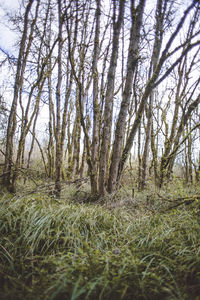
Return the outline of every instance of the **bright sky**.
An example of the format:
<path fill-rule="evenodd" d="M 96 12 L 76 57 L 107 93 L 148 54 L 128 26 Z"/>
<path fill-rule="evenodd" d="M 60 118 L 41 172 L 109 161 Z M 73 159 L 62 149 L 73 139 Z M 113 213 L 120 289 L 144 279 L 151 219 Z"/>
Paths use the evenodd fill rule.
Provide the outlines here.
<path fill-rule="evenodd" d="M 17 10 L 19 6 L 18 0 L 0 0 L 0 47 L 4 49 L 5 50 L 9 50 L 12 46 L 14 43 L 14 39 L 15 35 L 9 28 L 6 21 L 5 14 L 7 12 L 9 12 Z"/>

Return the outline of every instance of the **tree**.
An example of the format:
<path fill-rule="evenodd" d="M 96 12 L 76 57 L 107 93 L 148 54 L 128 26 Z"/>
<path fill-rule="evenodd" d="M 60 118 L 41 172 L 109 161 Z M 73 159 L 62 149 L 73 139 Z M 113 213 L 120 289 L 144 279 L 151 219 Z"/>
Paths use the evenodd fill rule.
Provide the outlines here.
<path fill-rule="evenodd" d="M 116 17 L 116 11 L 117 7 L 115 2 L 113 2 L 114 7 L 113 10 L 113 33 L 112 48 L 112 52 L 110 62 L 107 79 L 107 88 L 105 98 L 105 105 L 103 119 L 103 128 L 101 146 L 100 154 L 99 171 L 99 192 L 101 195 L 105 195 L 106 186 L 105 186 L 107 174 L 109 149 L 111 136 L 112 125 L 113 103 L 114 88 L 118 54 L 119 46 L 119 41 L 120 33 L 123 22 L 124 13 L 125 7 L 125 1 L 121 0 L 119 3 L 119 8 L 118 17 Z"/>
<path fill-rule="evenodd" d="M 150 79 L 157 66 L 158 61 L 160 56 L 161 48 L 163 40 L 163 29 L 165 26 L 165 19 L 167 15 L 167 1 L 158 0 L 157 2 L 157 6 L 155 14 L 156 23 L 155 28 L 155 36 L 153 48 L 148 77 Z M 149 96 L 148 102 L 146 107 L 147 123 L 145 132 L 146 136 L 143 154 L 142 157 L 141 167 L 142 171 L 141 180 L 139 183 L 139 187 L 142 191 L 145 187 L 147 174 L 147 168 L 149 153 L 149 147 L 151 136 L 151 130 L 153 130 L 152 125 L 153 127 L 152 120 L 152 110 L 154 99 L 155 97 L 154 92 L 153 90 Z"/>
<path fill-rule="evenodd" d="M 4 174 L 3 183 L 9 190 L 13 191 L 12 180 L 13 153 L 14 149 L 13 141 L 17 124 L 16 116 L 17 112 L 17 107 L 19 95 L 20 88 L 22 87 L 24 71 L 27 61 L 27 55 L 24 55 L 28 49 L 26 49 L 26 43 L 28 31 L 29 17 L 31 9 L 33 5 L 34 0 L 29 0 L 25 9 L 24 19 L 23 30 L 19 51 L 17 62 L 17 67 L 14 86 L 13 99 L 8 121 L 7 133 L 6 148 L 5 157 Z"/>
<path fill-rule="evenodd" d="M 189 151 L 186 155 L 191 174 L 193 138 L 191 134 L 196 131 L 197 126 L 192 117 L 199 104 L 198 91 L 199 80 L 193 81 L 190 75 L 199 64 L 198 58 L 199 48 L 199 3 L 193 1 L 188 5 L 184 2 L 184 11 L 181 18 L 177 18 L 176 12 L 180 6 L 174 1 L 158 0 L 149 7 L 144 0 L 111 0 L 105 3 L 104 0 L 75 1 L 61 0 L 45 0 L 43 1 L 25 1 L 23 22 L 17 28 L 21 34 L 19 53 L 17 63 L 12 107 L 8 123 L 4 175 L 4 182 L 10 190 L 15 191 L 20 168 L 25 165 L 26 159 L 29 168 L 35 142 L 39 146 L 45 172 L 55 183 L 55 196 L 60 197 L 63 180 L 84 176 L 86 169 L 90 179 L 91 193 L 95 198 L 116 191 L 119 186 L 134 142 L 138 148 L 139 168 L 139 188 L 144 189 L 146 184 L 150 158 L 153 166 L 156 184 L 161 186 L 166 178 L 170 177 L 179 148 L 186 142 Z M 48 112 L 48 123 L 46 127 L 45 145 L 40 142 L 37 135 L 38 122 L 46 108 Z M 16 143 L 16 160 L 13 154 L 16 129 L 19 133 Z M 31 133 L 31 144 L 27 145 L 29 133 Z M 170 113 L 170 105 L 174 107 L 174 113 Z M 168 124 L 171 117 L 172 125 Z"/>
<path fill-rule="evenodd" d="M 126 126 L 126 120 L 131 97 L 134 76 L 136 69 L 139 57 L 138 53 L 139 51 L 139 45 L 141 37 L 140 33 L 142 24 L 145 2 L 144 0 L 141 0 L 135 9 L 134 2 L 136 1 L 131 1 L 131 14 L 130 12 L 132 24 L 130 32 L 130 39 L 128 55 L 127 63 L 127 67 L 126 80 L 123 93 L 122 98 L 121 106 L 116 126 L 115 134 L 115 138 L 112 151 L 111 163 L 108 182 L 108 190 L 111 194 L 116 187 L 118 170 L 123 144 Z"/>
<path fill-rule="evenodd" d="M 176 28 L 171 35 L 168 40 L 164 49 L 161 54 L 156 67 L 152 75 L 146 84 L 140 103 L 135 119 L 125 146 L 120 159 L 118 170 L 118 176 L 117 181 L 119 182 L 129 153 L 132 147 L 133 141 L 139 126 L 141 122 L 142 117 L 145 107 L 147 101 L 154 88 L 158 86 L 171 72 L 181 60 L 183 56 L 184 56 L 194 47 L 199 45 L 199 41 L 192 43 L 193 38 L 197 35 L 192 35 L 188 41 L 188 39 L 181 45 L 177 47 L 173 50 L 169 52 L 174 40 L 182 28 L 187 16 L 195 6 L 196 3 L 193 2 L 185 11 Z M 174 61 L 169 69 L 167 69 L 165 73 L 159 78 L 161 70 L 162 70 L 163 66 L 167 59 L 176 53 L 180 48 L 180 47 L 184 47 L 182 54 Z M 198 9 L 197 7 L 195 11 Z"/>

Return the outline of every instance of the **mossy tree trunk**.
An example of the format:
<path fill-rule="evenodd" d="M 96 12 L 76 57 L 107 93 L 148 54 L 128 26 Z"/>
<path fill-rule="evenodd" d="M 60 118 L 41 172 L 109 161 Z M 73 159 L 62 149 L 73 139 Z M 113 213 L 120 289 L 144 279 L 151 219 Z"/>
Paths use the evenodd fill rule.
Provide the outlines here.
<path fill-rule="evenodd" d="M 4 175 L 3 182 L 5 187 L 9 189 L 11 192 L 15 192 L 15 188 L 12 183 L 12 178 L 13 158 L 14 146 L 13 142 L 16 129 L 17 125 L 17 108 L 20 88 L 22 88 L 23 82 L 23 77 L 26 64 L 27 60 L 27 55 L 23 56 L 25 52 L 27 39 L 29 24 L 29 17 L 34 0 L 29 0 L 25 9 L 23 29 L 22 38 L 21 37 L 19 52 L 17 62 L 17 67 L 13 95 L 13 99 L 11 108 L 9 116 L 7 130 L 6 149 L 5 156 Z"/>
<path fill-rule="evenodd" d="M 99 100 L 98 73 L 98 63 L 100 51 L 100 28 L 101 6 L 101 0 L 96 0 L 96 24 L 94 41 L 93 58 L 92 66 L 93 80 L 93 120 L 92 141 L 92 146 L 91 157 L 93 168 L 93 182 L 91 182 L 91 193 L 94 195 L 98 193 L 98 171 L 99 149 L 99 139 L 100 117 L 100 105 Z"/>
<path fill-rule="evenodd" d="M 131 9 L 130 14 L 132 18 L 132 24 L 130 32 L 130 40 L 128 54 L 127 67 L 126 80 L 122 97 L 121 107 L 118 116 L 115 132 L 115 137 L 113 146 L 112 150 L 111 163 L 109 172 L 108 185 L 108 192 L 111 193 L 115 190 L 117 181 L 117 173 L 121 155 L 122 151 L 126 127 L 126 123 L 133 85 L 133 80 L 137 65 L 138 61 L 138 53 L 140 40 L 141 36 L 140 33 L 142 25 L 143 15 L 145 4 L 145 0 L 141 0 L 136 8 L 133 1 L 131 1 Z"/>
<path fill-rule="evenodd" d="M 113 109 L 113 98 L 114 92 L 115 76 L 116 72 L 118 55 L 120 34 L 123 22 L 125 6 L 125 1 L 120 0 L 119 6 L 119 10 L 117 13 L 116 3 L 113 1 L 114 6 L 113 11 L 113 32 L 112 47 L 112 51 L 108 73 L 107 78 L 107 88 L 105 98 L 105 104 L 103 118 L 103 128 L 101 146 L 100 154 L 99 171 L 99 194 L 103 196 L 106 191 L 106 183 L 108 167 L 108 161 L 109 147 L 111 140 L 112 121 Z M 118 18 L 116 15 L 118 12 Z"/>
<path fill-rule="evenodd" d="M 59 198 L 61 193 L 61 181 L 62 159 L 62 155 L 61 134 L 62 136 L 61 127 L 61 95 L 62 75 L 63 77 L 62 70 L 62 55 L 63 39 L 62 34 L 63 36 L 63 23 L 62 12 L 61 1 L 58 0 L 58 25 L 59 29 L 58 38 L 58 52 L 57 56 L 58 62 L 57 87 L 56 85 L 56 134 L 55 138 L 56 142 L 56 164 L 55 166 L 56 170 L 55 177 L 56 175 L 55 182 L 55 195 L 58 199 Z"/>
<path fill-rule="evenodd" d="M 161 49 L 163 38 L 163 28 L 165 20 L 165 13 L 167 9 L 167 1 L 159 0 L 157 2 L 157 6 L 155 14 L 156 14 L 155 37 L 152 55 L 150 65 L 148 77 L 150 79 L 157 66 L 159 60 Z M 144 149 L 142 157 L 142 171 L 141 182 L 139 182 L 139 184 L 140 190 L 144 190 L 146 184 L 148 163 L 151 137 L 151 131 L 153 128 L 152 112 L 152 108 L 154 103 L 155 93 L 156 92 L 152 91 L 149 97 L 146 110 L 147 111 L 146 116 L 147 114 L 147 124 L 145 132 L 145 140 Z M 155 158 L 156 160 L 155 151 L 155 147 L 154 150 L 154 154 L 153 158 Z M 155 161 L 154 166 L 156 166 L 156 162 Z"/>

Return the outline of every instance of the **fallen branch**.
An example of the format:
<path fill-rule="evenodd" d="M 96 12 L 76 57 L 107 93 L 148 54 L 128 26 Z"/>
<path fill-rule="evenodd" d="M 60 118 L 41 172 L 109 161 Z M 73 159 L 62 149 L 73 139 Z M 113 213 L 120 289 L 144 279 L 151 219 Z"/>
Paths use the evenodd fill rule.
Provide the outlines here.
<path fill-rule="evenodd" d="M 189 205 L 196 201 L 196 200 L 200 200 L 200 195 L 195 195 L 191 197 L 185 197 L 185 198 L 183 197 L 175 199 L 174 202 L 176 202 L 176 204 L 171 206 L 170 206 L 164 210 L 160 212 L 165 212 L 173 209 L 178 207 L 182 205 Z M 179 201 L 182 200 L 181 202 L 177 203 L 177 201 Z"/>
<path fill-rule="evenodd" d="M 34 194 L 40 192 L 46 192 L 53 195 L 53 193 L 55 186 L 55 182 L 53 182 L 49 183 L 40 185 L 37 185 L 36 188 L 25 192 L 23 195 L 15 195 L 11 200 L 18 198 L 19 199 L 23 198 L 32 194 Z M 65 185 L 70 185 L 74 184 L 79 186 L 83 183 L 85 183 L 90 179 L 87 177 L 83 177 L 85 178 L 80 178 L 73 180 L 63 181 L 60 183 L 64 186 Z M 4 204 L 9 201 L 7 200 Z M 64 188 L 63 186 L 62 191 Z"/>

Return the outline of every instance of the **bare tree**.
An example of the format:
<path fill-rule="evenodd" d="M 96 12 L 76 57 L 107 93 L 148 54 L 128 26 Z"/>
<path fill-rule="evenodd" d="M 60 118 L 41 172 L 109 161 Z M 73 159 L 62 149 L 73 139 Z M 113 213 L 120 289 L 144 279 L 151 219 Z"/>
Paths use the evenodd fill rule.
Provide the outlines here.
<path fill-rule="evenodd" d="M 125 146 L 122 154 L 120 160 L 118 171 L 118 177 L 117 181 L 119 182 L 129 153 L 132 147 L 133 141 L 139 126 L 141 122 L 142 117 L 145 107 L 146 103 L 154 88 L 158 86 L 171 72 L 178 64 L 187 53 L 194 47 L 199 45 L 199 41 L 192 43 L 192 36 L 188 41 L 188 39 L 182 44 L 170 52 L 169 51 L 173 44 L 174 39 L 175 39 L 182 28 L 187 16 L 195 6 L 196 3 L 193 2 L 185 11 L 176 28 L 168 40 L 164 49 L 161 54 L 156 67 L 151 77 L 147 82 L 144 90 L 138 110 L 135 119 Z M 164 64 L 168 58 L 172 56 L 180 47 L 184 47 L 182 54 L 174 61 L 169 69 L 167 69 L 165 73 L 159 78 L 162 69 Z"/>
<path fill-rule="evenodd" d="M 29 18 L 30 12 L 34 2 L 34 0 L 29 0 L 25 9 L 24 19 L 23 30 L 19 51 L 17 62 L 17 67 L 14 86 L 13 99 L 8 121 L 7 133 L 6 150 L 5 156 L 4 175 L 3 181 L 5 186 L 12 192 L 13 188 L 11 183 L 12 177 L 13 155 L 14 147 L 13 143 L 15 132 L 17 125 L 17 120 L 16 118 L 18 101 L 20 88 L 22 87 L 23 78 L 23 74 L 27 61 L 27 55 L 23 56 L 25 51 L 29 25 Z"/>
<path fill-rule="evenodd" d="M 135 9 L 134 2 L 136 1 L 131 1 L 131 10 L 130 14 L 132 18 L 132 24 L 130 32 L 130 40 L 128 58 L 127 63 L 127 67 L 126 80 L 122 97 L 121 108 L 118 117 L 115 133 L 115 138 L 113 146 L 112 154 L 111 163 L 108 182 L 108 190 L 110 193 L 115 189 L 117 178 L 117 173 L 121 156 L 126 126 L 126 119 L 130 102 L 134 75 L 137 65 L 139 54 L 139 45 L 141 37 L 140 33 L 142 24 L 143 14 L 145 5 L 145 1 L 141 0 Z"/>
<path fill-rule="evenodd" d="M 144 189 L 147 181 L 149 162 L 152 154 L 151 166 L 153 167 L 156 184 L 162 186 L 165 179 L 170 177 L 178 153 L 185 142 L 188 150 L 186 153 L 188 172 L 191 176 L 193 165 L 192 157 L 193 141 L 192 135 L 198 127 L 192 117 L 199 105 L 199 97 L 198 93 L 199 79 L 195 80 L 190 76 L 199 64 L 199 2 L 193 1 L 188 5 L 184 3 L 184 11 L 181 18 L 177 18 L 176 13 L 179 3 L 166 0 L 157 0 L 151 7 L 147 6 L 145 0 L 110 0 L 105 4 L 104 0 L 61 0 L 48 0 L 40 1 L 28 0 L 24 9 L 24 21 L 17 28 L 22 31 L 15 75 L 15 84 L 13 92 L 13 101 L 8 123 L 4 173 L 4 184 L 14 192 L 20 168 L 25 162 L 27 149 L 27 137 L 32 134 L 27 166 L 30 167 L 30 158 L 33 152 L 35 141 L 39 147 L 45 171 L 51 179 L 55 181 L 55 196 L 60 197 L 63 179 L 82 176 L 87 172 L 90 178 L 92 196 L 104 196 L 107 192 L 112 193 L 119 187 L 128 157 L 130 157 L 133 142 L 138 150 L 139 168 L 139 188 Z M 37 123 L 43 108 L 48 110 L 48 118 L 45 146 L 37 138 Z M 14 157 L 14 138 L 17 127 L 19 134 L 16 151 L 16 161 Z M 21 115 L 17 126 L 17 108 Z M 167 122 L 170 115 L 172 123 Z M 169 109 L 174 106 L 173 114 Z"/>
<path fill-rule="evenodd" d="M 116 2 L 113 1 L 114 8 L 113 9 L 113 33 L 112 48 L 112 52 L 110 62 L 107 79 L 107 88 L 105 98 L 105 105 L 103 119 L 104 117 L 103 123 L 103 127 L 101 147 L 100 155 L 99 170 L 99 194 L 104 195 L 106 190 L 106 186 L 105 186 L 107 174 L 108 164 L 108 153 L 110 143 L 112 126 L 113 103 L 113 99 L 115 79 L 119 46 L 119 40 L 121 28 L 123 23 L 123 19 L 125 7 L 125 1 L 121 0 L 119 3 L 119 8 L 118 17 L 116 16 L 117 12 Z"/>
<path fill-rule="evenodd" d="M 157 2 L 156 14 L 155 19 L 156 19 L 155 32 L 155 38 L 154 43 L 150 65 L 148 77 L 149 79 L 156 68 L 160 55 L 163 37 L 163 27 L 165 27 L 165 22 L 167 7 L 167 1 L 159 0 Z M 149 97 L 146 109 L 147 118 L 147 122 L 146 131 L 145 129 L 146 136 L 143 154 L 142 157 L 141 167 L 142 171 L 141 180 L 139 183 L 139 187 L 142 191 L 145 187 L 147 176 L 147 169 L 149 154 L 149 147 L 151 135 L 152 125 L 152 108 L 154 100 L 154 92 L 153 90 L 149 96 Z"/>

